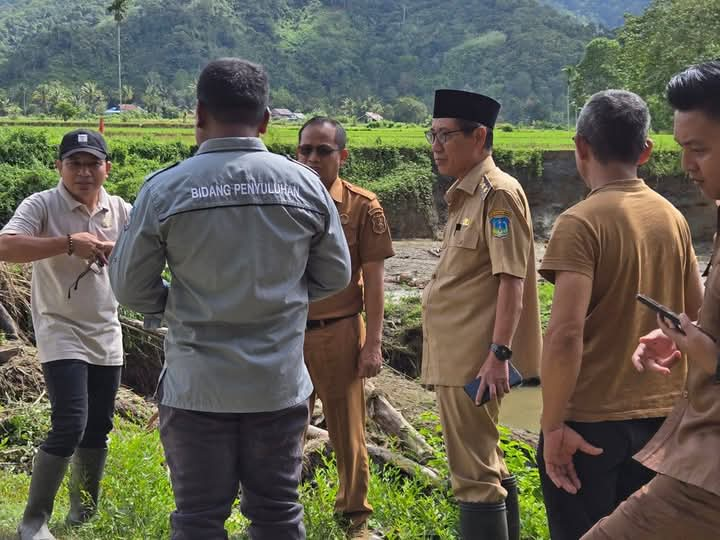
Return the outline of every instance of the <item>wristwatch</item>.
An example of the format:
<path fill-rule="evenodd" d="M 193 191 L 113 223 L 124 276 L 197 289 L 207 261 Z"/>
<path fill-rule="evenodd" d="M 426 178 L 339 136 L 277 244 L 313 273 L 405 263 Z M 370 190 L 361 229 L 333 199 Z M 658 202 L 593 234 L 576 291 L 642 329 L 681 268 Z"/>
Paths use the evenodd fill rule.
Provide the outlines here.
<path fill-rule="evenodd" d="M 504 345 L 497 344 L 492 342 L 490 346 L 490 352 L 491 350 L 499 361 L 505 361 L 509 360 L 512 356 L 512 352 L 510 348 Z"/>

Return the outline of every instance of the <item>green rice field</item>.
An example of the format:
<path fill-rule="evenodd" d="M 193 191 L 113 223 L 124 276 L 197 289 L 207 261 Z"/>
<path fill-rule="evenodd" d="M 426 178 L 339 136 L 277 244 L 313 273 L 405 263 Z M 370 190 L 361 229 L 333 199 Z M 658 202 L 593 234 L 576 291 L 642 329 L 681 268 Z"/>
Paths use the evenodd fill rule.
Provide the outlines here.
<path fill-rule="evenodd" d="M 427 146 L 424 131 L 428 128 L 417 126 L 387 127 L 369 127 L 365 125 L 353 125 L 347 127 L 349 147 L 368 147 L 383 146 L 410 147 Z M 495 130 L 495 147 L 511 150 L 530 150 L 537 149 L 547 151 L 573 150 L 572 136 L 575 132 L 566 130 L 549 130 L 515 129 L 510 132 Z M 140 123 L 130 124 L 106 123 L 105 130 L 106 138 L 148 138 L 168 142 L 178 140 L 189 143 L 194 142 L 194 131 L 192 125 L 186 124 L 152 121 L 148 121 L 146 125 Z M 48 126 L 42 122 L 7 122 L 0 122 L 0 130 L 17 127 L 45 130 L 52 143 L 58 143 L 65 132 L 78 127 L 97 129 L 97 122 L 70 122 L 64 125 L 57 121 Z M 299 125 L 276 124 L 270 126 L 268 133 L 263 136 L 267 144 L 296 144 Z M 652 134 L 656 150 L 672 150 L 678 148 L 670 133 Z"/>

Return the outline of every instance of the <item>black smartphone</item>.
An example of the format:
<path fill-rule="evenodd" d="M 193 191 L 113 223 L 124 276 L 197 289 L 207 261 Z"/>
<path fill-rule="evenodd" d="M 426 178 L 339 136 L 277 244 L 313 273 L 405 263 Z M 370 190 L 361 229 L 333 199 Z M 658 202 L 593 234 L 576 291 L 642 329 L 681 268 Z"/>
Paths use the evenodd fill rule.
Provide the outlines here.
<path fill-rule="evenodd" d="M 674 326 L 676 330 L 685 335 L 685 333 L 682 329 L 680 320 L 678 315 L 665 306 L 642 294 L 637 294 L 637 300 L 648 307 L 660 314 L 663 318 Z"/>
<path fill-rule="evenodd" d="M 680 320 L 678 315 L 665 306 L 642 294 L 637 294 L 637 300 L 649 307 L 661 315 L 665 320 L 670 322 L 678 332 L 684 335 L 687 335 L 682 329 Z M 694 324 L 696 328 L 716 342 L 716 338 L 698 325 Z"/>
<path fill-rule="evenodd" d="M 512 388 L 517 387 L 522 385 L 523 378 L 519 371 L 514 367 L 510 361 L 508 361 L 509 375 L 509 386 Z M 480 378 L 475 378 L 464 386 L 464 390 L 474 403 L 478 391 L 481 380 Z M 481 398 L 479 406 L 483 405 L 489 401 L 490 401 L 490 393 L 487 387 Z"/>

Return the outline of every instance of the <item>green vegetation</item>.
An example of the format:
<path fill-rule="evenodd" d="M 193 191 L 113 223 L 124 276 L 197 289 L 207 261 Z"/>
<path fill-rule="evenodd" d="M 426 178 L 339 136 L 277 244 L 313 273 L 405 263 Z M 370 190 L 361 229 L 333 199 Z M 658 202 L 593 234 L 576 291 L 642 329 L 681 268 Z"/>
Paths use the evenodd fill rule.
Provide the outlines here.
<path fill-rule="evenodd" d="M 582 18 L 598 22 L 610 28 L 614 28 L 620 26 L 623 22 L 623 16 L 628 13 L 639 15 L 645 8 L 649 4 L 650 0 L 606 0 L 602 2 L 595 0 L 548 0 L 549 3 L 558 7 L 574 13 Z"/>
<path fill-rule="evenodd" d="M 568 71 L 572 87 L 572 97 L 574 106 L 579 108 L 592 93 L 608 88 L 625 88 L 637 93 L 647 101 L 650 107 L 655 128 L 668 129 L 671 125 L 671 112 L 664 99 L 664 89 L 672 76 L 691 64 L 720 57 L 720 0 L 653 0 L 648 8 L 642 15 L 629 17 L 613 38 L 596 38 L 587 45 L 582 61 Z"/>
<path fill-rule="evenodd" d="M 76 540 L 165 538 L 168 534 L 168 514 L 174 507 L 172 492 L 157 431 L 148 433 L 139 426 L 120 419 L 111 435 L 109 459 L 102 487 L 103 493 L 98 517 L 79 529 L 67 529 L 62 523 L 68 507 L 66 486 L 62 486 L 57 500 L 51 525 L 59 540 Z M 418 480 L 407 479 L 388 466 L 381 470 L 373 465 L 369 497 L 376 510 L 370 522 L 373 528 L 383 532 L 385 538 L 414 540 L 420 538 L 454 539 L 458 537 L 457 512 L 449 488 L 434 489 Z M 535 452 L 525 444 L 509 440 L 508 431 L 502 430 L 502 442 L 508 465 L 519 478 L 524 540 L 549 539 L 537 472 L 531 458 Z M 342 539 L 342 529 L 332 516 L 337 482 L 335 464 L 329 460 L 316 470 L 314 480 L 301 487 L 301 499 L 305 507 L 305 521 L 309 539 Z M 40 441 L 48 427 L 48 408 L 46 403 L 17 407 L 12 411 L 0 409 L 0 416 L 8 418 L 0 423 L 0 440 L 4 441 L 3 452 L 18 442 L 26 449 L 28 441 Z M 11 537 L 22 513 L 29 484 L 29 477 L 4 466 L 0 472 L 0 538 Z M 438 468 L 444 477 L 448 473 L 437 416 L 426 412 L 421 419 L 421 431 L 437 452 L 431 465 Z M 231 539 L 247 538 L 244 532 L 247 522 L 241 515 L 236 503 L 227 525 Z"/>
<path fill-rule="evenodd" d="M 541 324 L 544 332 L 546 330 L 549 320 L 551 311 L 554 289 L 553 284 L 543 280 L 538 285 L 538 294 L 540 306 L 541 320 Z"/>
<path fill-rule="evenodd" d="M 584 45 L 598 33 L 596 26 L 533 0 L 449 0 L 440 4 L 423 0 L 405 3 L 364 0 L 270 0 L 262 2 L 223 0 L 118 2 L 127 8 L 118 20 L 118 10 L 106 11 L 112 0 L 27 0 L 0 0 L 0 79 L 4 90 L 0 98 L 0 114 L 43 114 L 63 118 L 95 112 L 118 102 L 117 39 L 121 21 L 122 81 L 123 102 L 138 104 L 155 116 L 178 117 L 192 108 L 197 71 L 208 59 L 239 54 L 265 64 L 270 72 L 273 106 L 306 112 L 323 111 L 357 117 L 369 111 L 402 121 L 421 121 L 431 107 L 433 90 L 440 87 L 466 88 L 489 93 L 503 101 L 503 120 L 514 122 L 563 121 L 566 85 L 562 67 L 579 61 Z"/>

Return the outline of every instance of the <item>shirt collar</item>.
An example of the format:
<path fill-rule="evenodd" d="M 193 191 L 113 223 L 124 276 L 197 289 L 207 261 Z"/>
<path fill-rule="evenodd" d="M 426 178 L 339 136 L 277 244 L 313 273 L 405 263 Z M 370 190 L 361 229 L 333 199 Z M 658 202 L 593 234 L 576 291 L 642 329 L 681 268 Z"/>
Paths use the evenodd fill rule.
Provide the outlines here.
<path fill-rule="evenodd" d="M 482 181 L 483 177 L 496 168 L 496 165 L 491 155 L 475 165 L 463 178 L 456 180 L 448 190 L 445 196 L 445 200 L 450 204 L 453 199 L 455 193 L 458 189 L 464 191 L 470 195 L 473 195 Z"/>
<path fill-rule="evenodd" d="M 329 192 L 333 200 L 337 203 L 342 203 L 343 199 L 343 185 L 342 181 L 339 177 L 330 185 Z"/>
<path fill-rule="evenodd" d="M 496 168 L 496 166 L 492 156 L 489 156 L 474 167 L 457 183 L 457 189 L 461 189 L 471 195 L 474 194 L 483 177 L 491 171 Z"/>
<path fill-rule="evenodd" d="M 73 197 L 63 182 L 61 177 L 59 181 L 57 189 L 60 195 L 65 202 L 68 208 L 71 212 L 81 206 L 85 206 L 84 204 Z M 108 194 L 104 187 L 101 187 L 100 190 L 98 204 L 96 211 L 101 210 L 105 211 L 110 209 L 110 199 Z"/>
<path fill-rule="evenodd" d="M 230 151 L 267 151 L 267 148 L 261 139 L 257 137 L 226 137 L 224 138 L 215 138 L 204 141 L 197 150 L 196 155 L 207 153 Z"/>
<path fill-rule="evenodd" d="M 643 180 L 636 177 L 609 182 L 606 184 L 590 191 L 588 197 L 596 193 L 604 191 L 628 191 L 633 190 L 645 185 Z"/>

